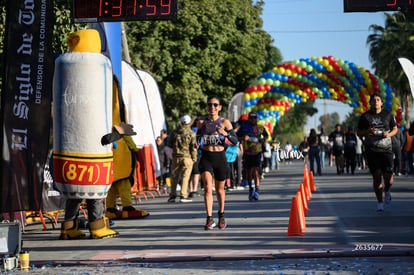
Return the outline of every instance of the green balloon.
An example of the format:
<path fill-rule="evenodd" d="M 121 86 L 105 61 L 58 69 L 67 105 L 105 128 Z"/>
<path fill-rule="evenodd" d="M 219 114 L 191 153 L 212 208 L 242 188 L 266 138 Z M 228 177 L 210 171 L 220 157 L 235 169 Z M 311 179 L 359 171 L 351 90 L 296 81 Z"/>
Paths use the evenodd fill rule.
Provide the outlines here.
<path fill-rule="evenodd" d="M 269 85 L 273 85 L 274 83 L 273 79 L 269 78 L 266 80 L 266 84 Z"/>

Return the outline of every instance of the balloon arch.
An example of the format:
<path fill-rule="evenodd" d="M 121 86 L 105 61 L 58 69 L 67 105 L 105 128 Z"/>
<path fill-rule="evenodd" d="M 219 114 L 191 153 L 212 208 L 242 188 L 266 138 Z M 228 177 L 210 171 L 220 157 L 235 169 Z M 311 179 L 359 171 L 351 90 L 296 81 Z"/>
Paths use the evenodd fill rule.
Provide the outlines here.
<path fill-rule="evenodd" d="M 392 113 L 396 119 L 398 125 L 404 126 L 405 122 L 398 98 L 394 94 L 391 87 L 380 78 L 374 75 L 368 70 L 348 61 L 329 56 L 321 57 L 303 58 L 281 64 L 257 77 L 244 92 L 244 111 L 245 115 L 251 111 L 257 111 L 259 123 L 263 124 L 271 134 L 275 125 L 286 112 L 297 104 L 317 99 L 327 99 L 339 101 L 352 107 L 357 113 L 363 113 L 369 109 L 369 98 L 372 93 L 379 92 L 384 102 L 384 108 Z"/>

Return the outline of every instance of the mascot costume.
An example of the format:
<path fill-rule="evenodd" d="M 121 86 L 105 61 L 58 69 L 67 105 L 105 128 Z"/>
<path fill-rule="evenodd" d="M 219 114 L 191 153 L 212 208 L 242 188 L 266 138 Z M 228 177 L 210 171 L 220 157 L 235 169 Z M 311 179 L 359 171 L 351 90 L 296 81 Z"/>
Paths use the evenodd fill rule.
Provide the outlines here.
<path fill-rule="evenodd" d="M 112 185 L 108 193 L 106 201 L 107 210 L 105 216 L 111 220 L 118 219 L 135 219 L 144 218 L 149 215 L 148 211 L 136 209 L 132 206 L 131 193 L 131 188 L 134 183 L 134 173 L 136 164 L 135 153 L 139 150 L 130 136 L 125 135 L 117 141 L 115 147 L 113 164 L 114 166 L 113 181 Z M 125 125 L 125 114 L 124 112 L 125 108 L 122 99 L 119 94 L 119 85 L 116 79 L 115 79 L 113 87 L 113 125 Z M 122 211 L 117 209 L 116 201 L 118 194 L 120 198 L 122 206 Z"/>
<path fill-rule="evenodd" d="M 86 235 L 80 230 L 78 216 L 81 203 L 86 198 L 88 214 L 90 239 L 98 239 L 118 236 L 117 232 L 109 228 L 109 221 L 104 215 L 104 200 L 113 180 L 113 154 L 111 145 L 101 146 L 102 137 L 112 132 L 112 118 L 113 76 L 111 62 L 107 57 L 101 54 L 101 42 L 99 34 L 96 30 L 89 29 L 71 33 L 68 38 L 69 52 L 62 55 L 56 60 L 53 87 L 53 127 L 54 131 L 53 152 L 53 174 L 56 187 L 67 199 L 65 207 L 65 216 L 61 229 L 60 239 L 77 239 L 82 238 Z"/>

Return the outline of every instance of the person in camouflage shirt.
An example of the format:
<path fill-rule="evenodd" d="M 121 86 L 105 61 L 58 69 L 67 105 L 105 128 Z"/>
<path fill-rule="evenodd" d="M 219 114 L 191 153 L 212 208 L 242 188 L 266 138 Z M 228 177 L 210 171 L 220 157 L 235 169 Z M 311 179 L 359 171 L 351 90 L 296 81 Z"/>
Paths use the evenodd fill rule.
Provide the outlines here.
<path fill-rule="evenodd" d="M 181 125 L 171 133 L 168 143 L 168 146 L 173 149 L 173 157 L 171 167 L 171 189 L 168 202 L 175 202 L 177 195 L 177 184 L 181 184 L 180 198 L 180 202 L 192 202 L 188 197 L 188 186 L 193 164 L 197 159 L 197 154 L 195 133 L 190 128 L 191 123 L 192 121 L 190 115 L 184 115 L 181 119 Z"/>

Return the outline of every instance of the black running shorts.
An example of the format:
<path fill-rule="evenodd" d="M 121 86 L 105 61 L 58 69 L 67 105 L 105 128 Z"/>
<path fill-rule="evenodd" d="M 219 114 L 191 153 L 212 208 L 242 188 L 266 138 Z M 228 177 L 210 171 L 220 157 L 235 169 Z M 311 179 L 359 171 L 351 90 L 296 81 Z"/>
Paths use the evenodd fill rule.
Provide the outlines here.
<path fill-rule="evenodd" d="M 226 179 L 227 169 L 227 160 L 225 155 L 225 151 L 216 152 L 204 151 L 203 150 L 199 165 L 199 169 L 200 173 L 206 172 L 210 172 L 213 176 L 215 180 L 219 181 L 223 181 Z"/>
<path fill-rule="evenodd" d="M 393 153 L 391 152 L 372 152 L 374 151 L 367 150 L 366 155 L 367 153 L 367 160 L 369 169 L 371 173 L 372 174 L 378 169 L 384 172 L 392 174 L 393 172 Z"/>

